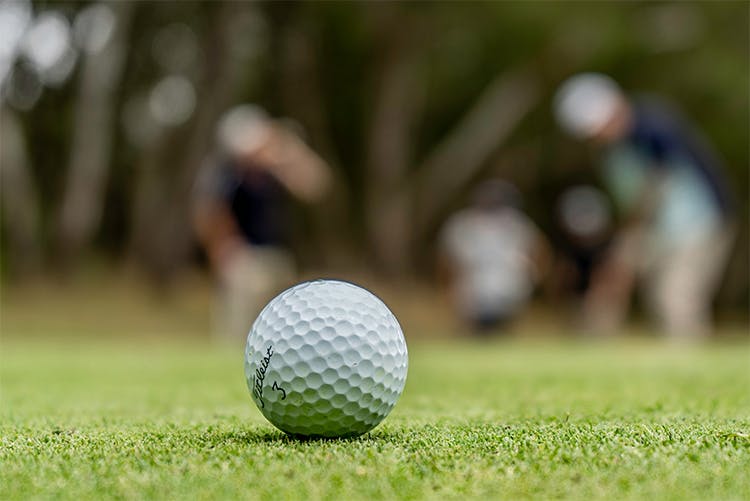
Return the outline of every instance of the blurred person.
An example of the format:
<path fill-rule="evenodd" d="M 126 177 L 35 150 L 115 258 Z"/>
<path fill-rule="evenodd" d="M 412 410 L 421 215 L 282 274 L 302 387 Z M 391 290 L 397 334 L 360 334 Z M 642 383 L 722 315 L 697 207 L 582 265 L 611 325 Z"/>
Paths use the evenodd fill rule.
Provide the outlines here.
<path fill-rule="evenodd" d="M 576 313 L 580 315 L 583 301 L 591 288 L 594 271 L 606 255 L 611 239 L 613 228 L 613 223 L 610 205 L 604 193 L 594 186 L 582 184 L 567 187 L 558 198 L 555 207 L 555 216 L 559 234 L 556 240 L 556 246 L 559 251 L 554 277 L 558 283 L 556 288 L 558 292 L 573 300 Z"/>
<path fill-rule="evenodd" d="M 734 235 L 734 217 L 731 198 L 719 161 L 704 139 L 676 112 L 655 98 L 629 98 L 611 78 L 594 72 L 574 76 L 562 84 L 555 98 L 555 111 L 562 128 L 574 137 L 591 143 L 600 149 L 603 178 L 621 213 L 621 225 L 606 258 L 594 273 L 593 282 L 586 306 L 592 327 L 598 330 L 612 330 L 621 323 L 628 309 L 633 288 L 638 284 L 644 285 L 648 302 L 670 335 L 681 339 L 707 334 L 711 324 L 711 304 L 729 257 Z"/>
<path fill-rule="evenodd" d="M 325 162 L 279 121 L 272 120 L 261 108 L 246 104 L 230 110 L 220 120 L 217 128 L 218 158 L 205 162 L 196 184 L 193 220 L 196 232 L 219 283 L 215 331 L 230 340 L 246 335 L 262 306 L 275 293 L 293 282 L 296 274 L 295 262 L 289 249 L 290 225 L 287 210 L 293 198 L 309 204 L 320 200 L 330 185 L 330 172 Z"/>
<path fill-rule="evenodd" d="M 471 205 L 451 216 L 444 226 L 440 236 L 441 251 L 440 260 L 440 269 L 449 297 L 460 317 L 476 332 L 482 334 L 506 328 L 528 302 L 539 276 L 544 254 L 544 240 L 534 224 L 521 210 L 521 194 L 512 184 L 499 180 L 491 180 L 483 183 L 475 191 Z"/>

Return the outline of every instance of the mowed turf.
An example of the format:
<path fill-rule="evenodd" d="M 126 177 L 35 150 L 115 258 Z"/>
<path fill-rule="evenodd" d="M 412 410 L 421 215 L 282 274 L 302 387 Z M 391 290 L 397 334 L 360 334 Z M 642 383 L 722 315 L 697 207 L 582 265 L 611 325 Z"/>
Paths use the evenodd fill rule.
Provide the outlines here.
<path fill-rule="evenodd" d="M 748 344 L 739 343 L 677 348 L 653 341 L 588 344 L 551 342 L 420 342 L 410 343 L 410 369 L 405 393 L 390 417 L 372 432 L 358 439 L 298 441 L 287 437 L 266 423 L 248 396 L 242 372 L 242 350 L 217 349 L 206 344 L 173 342 L 130 344 L 107 342 L 81 344 L 4 342 L 1 351 L 0 499 L 43 498 L 209 499 L 224 498 L 273 499 L 400 499 L 533 498 L 749 499 L 750 495 L 750 404 Z"/>

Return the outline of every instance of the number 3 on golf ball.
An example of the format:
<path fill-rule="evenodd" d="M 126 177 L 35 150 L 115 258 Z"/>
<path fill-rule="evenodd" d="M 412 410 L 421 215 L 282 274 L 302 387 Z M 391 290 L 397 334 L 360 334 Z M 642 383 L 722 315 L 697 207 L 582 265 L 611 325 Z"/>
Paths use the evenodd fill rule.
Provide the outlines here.
<path fill-rule="evenodd" d="M 293 435 L 325 437 L 349 437 L 363 434 L 377 426 L 389 413 L 402 393 L 408 369 L 408 353 L 402 330 L 395 317 L 385 304 L 372 293 L 351 283 L 333 280 L 317 280 L 299 284 L 281 293 L 264 308 L 254 323 L 247 339 L 245 354 L 245 373 L 248 387 L 256 404 L 264 416 L 279 429 Z"/>

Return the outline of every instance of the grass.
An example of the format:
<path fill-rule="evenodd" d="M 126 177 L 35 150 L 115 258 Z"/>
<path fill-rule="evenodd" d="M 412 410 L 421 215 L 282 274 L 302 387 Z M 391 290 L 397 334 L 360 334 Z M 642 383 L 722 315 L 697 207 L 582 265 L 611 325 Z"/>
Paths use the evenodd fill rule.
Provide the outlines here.
<path fill-rule="evenodd" d="M 410 345 L 410 371 L 404 395 L 392 414 L 374 431 L 355 440 L 299 441 L 286 437 L 264 421 L 247 394 L 242 373 L 241 350 L 216 349 L 198 341 L 82 342 L 71 344 L 5 340 L 0 357 L 0 499 L 43 498 L 88 499 L 112 498 L 201 499 L 229 498 L 322 499 L 405 498 L 409 499 L 530 498 L 748 499 L 750 495 L 750 353 L 745 342 L 679 349 L 649 340 L 588 345 L 539 341 L 475 343 L 413 341 Z"/>

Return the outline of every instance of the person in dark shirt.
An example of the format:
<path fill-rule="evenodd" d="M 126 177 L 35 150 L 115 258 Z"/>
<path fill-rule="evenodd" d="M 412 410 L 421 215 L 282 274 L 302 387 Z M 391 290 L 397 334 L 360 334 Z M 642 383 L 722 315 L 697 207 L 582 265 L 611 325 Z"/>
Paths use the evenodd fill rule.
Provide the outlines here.
<path fill-rule="evenodd" d="M 238 167 L 230 161 L 221 166 L 222 187 L 218 194 L 228 206 L 231 212 L 239 233 L 249 244 L 260 246 L 282 246 L 289 243 L 287 206 L 289 195 L 286 189 L 276 177 L 261 166 Z"/>
<path fill-rule="evenodd" d="M 295 263 L 288 249 L 290 224 L 288 209 L 294 199 L 309 203 L 320 200 L 330 185 L 330 175 L 327 165 L 290 130 L 267 116 L 263 110 L 251 105 L 241 105 L 229 111 L 219 122 L 217 137 L 219 148 L 216 158 L 206 161 L 196 183 L 193 220 L 197 236 L 203 246 L 220 285 L 215 331 L 231 339 L 246 334 L 263 304 L 276 292 L 293 281 L 295 274 Z"/>
<path fill-rule="evenodd" d="M 562 191 L 555 204 L 555 226 L 554 237 L 557 253 L 555 264 L 555 270 L 549 283 L 549 289 L 559 298 L 563 297 L 571 308 L 577 324 L 587 318 L 581 318 L 584 301 L 592 286 L 594 272 L 607 254 L 613 230 L 612 212 L 609 200 L 598 188 L 590 184 L 572 184 Z"/>
<path fill-rule="evenodd" d="M 649 303 L 671 336 L 683 338 L 708 333 L 711 322 L 711 303 L 728 259 L 734 234 L 734 210 L 731 195 L 723 176 L 721 163 L 701 135 L 674 110 L 656 98 L 629 98 L 607 75 L 585 73 L 574 76 L 562 84 L 555 98 L 555 109 L 558 121 L 565 130 L 576 138 L 588 141 L 599 149 L 603 179 L 619 209 L 620 227 L 608 256 L 595 272 L 588 303 L 589 315 L 595 328 L 606 329 L 618 325 L 626 313 L 632 289 L 638 282 L 645 287 Z"/>

